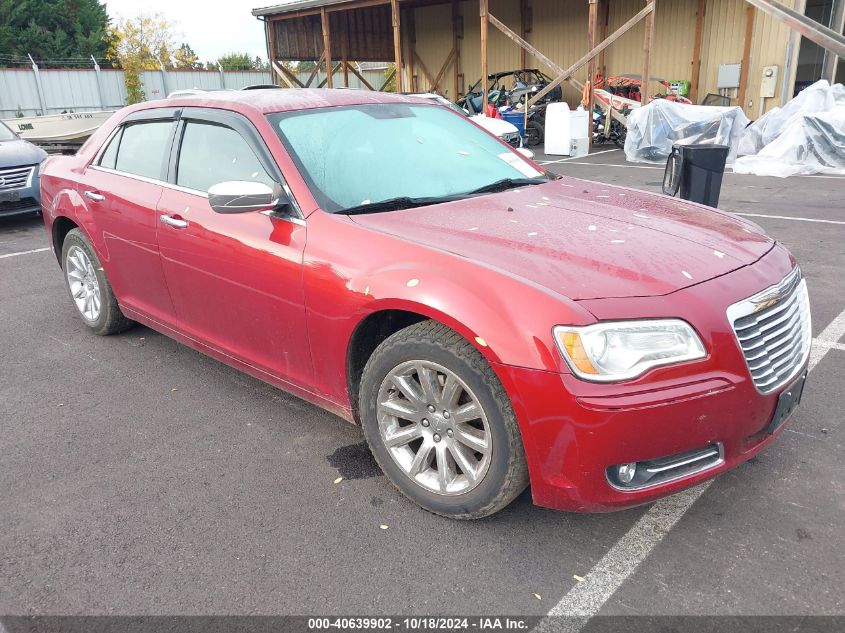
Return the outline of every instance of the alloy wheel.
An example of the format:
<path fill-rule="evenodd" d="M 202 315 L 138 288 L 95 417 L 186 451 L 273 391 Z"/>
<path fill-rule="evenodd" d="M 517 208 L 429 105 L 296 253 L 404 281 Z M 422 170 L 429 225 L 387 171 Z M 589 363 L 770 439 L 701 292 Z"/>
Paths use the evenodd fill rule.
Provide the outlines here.
<path fill-rule="evenodd" d="M 87 253 L 81 247 L 73 246 L 68 250 L 66 262 L 66 274 L 71 294 L 77 308 L 82 316 L 89 321 L 95 321 L 99 318 L 101 307 L 101 295 L 99 283 L 94 267 Z"/>
<path fill-rule="evenodd" d="M 422 360 L 411 360 L 398 365 L 385 376 L 378 393 L 377 414 L 380 437 L 391 457 L 407 477 L 425 489 L 440 495 L 452 496 L 467 493 L 481 483 L 489 468 L 493 449 L 491 432 L 481 403 L 466 384 L 455 373 L 436 363 Z"/>

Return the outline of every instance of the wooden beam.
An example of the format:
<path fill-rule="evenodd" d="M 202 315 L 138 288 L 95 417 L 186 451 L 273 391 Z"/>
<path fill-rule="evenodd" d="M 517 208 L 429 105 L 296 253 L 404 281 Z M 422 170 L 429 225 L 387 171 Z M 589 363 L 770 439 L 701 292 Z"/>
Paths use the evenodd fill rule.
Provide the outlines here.
<path fill-rule="evenodd" d="M 455 54 L 455 49 L 452 49 L 441 67 L 437 75 L 434 80 L 434 84 L 432 88 L 433 91 L 436 92 L 439 86 L 439 84 L 445 73 L 445 72 L 450 65 Z"/>
<path fill-rule="evenodd" d="M 352 72 L 369 90 L 374 91 L 376 90 L 369 82 L 357 69 L 353 64 L 347 63 L 348 70 Z"/>
<path fill-rule="evenodd" d="M 416 56 L 416 61 L 420 68 L 428 83 L 429 90 L 433 89 L 434 83 L 434 77 L 430 72 L 425 64 L 416 52 L 414 52 L 415 58 Z"/>
<path fill-rule="evenodd" d="M 598 15 L 598 0 L 588 0 L 588 50 L 595 48 L 596 42 Z M 587 103 L 587 107 L 589 114 L 589 120 L 592 121 L 592 114 L 594 110 L 595 98 L 594 92 L 596 69 L 596 58 L 594 57 L 588 61 L 588 70 L 589 92 Z M 592 144 L 592 133 L 588 137 L 588 142 L 591 149 Z"/>
<path fill-rule="evenodd" d="M 698 0 L 698 5 L 696 15 L 696 19 L 694 41 L 692 55 L 690 81 L 690 91 L 689 98 L 694 102 L 698 102 L 698 93 L 700 77 L 701 59 L 701 53 L 703 37 L 703 29 L 706 12 L 707 0 Z"/>
<path fill-rule="evenodd" d="M 344 58 L 341 65 L 342 66 L 343 74 L 344 87 L 349 88 L 349 66 L 348 59 Z"/>
<path fill-rule="evenodd" d="M 276 59 L 275 32 L 273 21 L 268 19 L 269 20 L 265 20 L 265 30 L 268 56 L 268 60 L 272 67 Z M 277 83 L 275 79 L 273 83 Z"/>
<path fill-rule="evenodd" d="M 750 5 L 746 7 L 746 25 L 744 37 L 743 52 L 739 82 L 739 86 L 737 98 L 739 107 L 745 111 L 747 106 L 746 102 L 748 79 L 751 61 L 751 51 L 756 11 L 754 7 Z"/>
<path fill-rule="evenodd" d="M 488 13 L 488 19 L 491 24 L 515 42 L 521 47 L 526 50 L 543 63 L 557 72 L 562 72 L 563 68 L 559 66 L 553 61 L 546 56 L 538 49 L 526 41 L 494 16 Z"/>
<path fill-rule="evenodd" d="M 321 23 L 324 46 L 324 58 L 326 70 L 326 83 L 329 88 L 333 88 L 333 69 L 331 53 L 331 42 L 330 29 L 328 17 L 324 6 L 321 12 Z"/>
<path fill-rule="evenodd" d="M 487 107 L 488 79 L 488 41 L 489 11 L 488 0 L 479 0 L 480 18 L 481 71 L 481 114 L 486 117 Z"/>
<path fill-rule="evenodd" d="M 331 69 L 331 73 L 327 72 L 327 76 L 322 80 L 318 86 L 318 88 L 321 88 L 328 83 L 330 83 L 333 76 L 341 67 L 341 62 L 337 62 Z"/>
<path fill-rule="evenodd" d="M 309 77 L 305 83 L 304 87 L 309 87 L 316 76 L 322 64 L 325 57 L 325 52 L 324 50 L 320 57 L 317 61 L 309 76 Z"/>
<path fill-rule="evenodd" d="M 808 39 L 814 42 L 823 48 L 840 57 L 845 57 L 845 36 L 792 9 L 785 6 L 780 2 L 772 0 L 745 0 L 750 4 L 779 20 Z"/>
<path fill-rule="evenodd" d="M 391 7 L 393 34 L 394 54 L 396 73 L 396 92 L 400 93 L 404 92 L 402 65 L 401 44 L 401 24 L 400 11 L 398 5 L 398 0 L 390 0 Z"/>
<path fill-rule="evenodd" d="M 655 14 L 656 0 L 652 0 L 652 11 L 645 17 L 644 30 L 642 68 L 642 78 L 640 90 L 641 102 L 643 106 L 647 105 L 649 101 L 651 74 L 651 51 L 653 47 L 654 39 Z"/>
<path fill-rule="evenodd" d="M 392 78 L 396 76 L 397 72 L 396 68 L 394 67 L 388 74 L 385 79 L 385 80 L 378 90 L 379 91 L 383 91 Z"/>
<path fill-rule="evenodd" d="M 271 65 L 277 75 L 287 84 L 289 88 L 303 88 L 305 87 L 302 82 L 298 79 L 294 73 L 293 73 L 282 64 L 274 60 Z"/>
<path fill-rule="evenodd" d="M 645 7 L 613 33 L 586 54 L 567 69 L 563 71 L 554 79 L 528 101 L 526 107 L 534 104 L 545 96 L 565 80 L 569 79 L 571 75 L 584 66 L 587 62 L 609 46 L 628 31 L 653 10 L 654 5 L 653 0 Z M 572 82 L 577 85 L 578 82 Z"/>

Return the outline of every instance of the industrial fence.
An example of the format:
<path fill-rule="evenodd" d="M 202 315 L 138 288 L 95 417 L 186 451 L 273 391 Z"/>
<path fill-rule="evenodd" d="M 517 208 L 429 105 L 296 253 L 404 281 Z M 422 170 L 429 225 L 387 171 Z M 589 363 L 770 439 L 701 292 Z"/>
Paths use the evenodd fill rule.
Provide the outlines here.
<path fill-rule="evenodd" d="M 107 69 L 58 69 L 10 68 L 0 70 L 0 119 L 72 112 L 115 110 L 126 105 L 127 96 L 123 70 Z M 273 83 L 270 71 L 236 71 L 176 70 L 166 71 L 152 70 L 143 72 L 141 76 L 142 86 L 147 100 L 162 99 L 175 90 L 195 89 L 214 90 L 243 88 L 252 85 Z M 384 81 L 384 72 L 379 70 L 365 70 L 361 74 L 377 89 Z M 364 84 L 350 72 L 348 85 L 352 88 L 364 88 Z M 319 72 L 311 82 L 311 86 L 318 86 L 325 80 L 325 73 Z M 304 83 L 310 78 L 310 72 L 298 73 L 298 78 Z M 342 85 L 341 73 L 335 73 L 334 86 Z"/>

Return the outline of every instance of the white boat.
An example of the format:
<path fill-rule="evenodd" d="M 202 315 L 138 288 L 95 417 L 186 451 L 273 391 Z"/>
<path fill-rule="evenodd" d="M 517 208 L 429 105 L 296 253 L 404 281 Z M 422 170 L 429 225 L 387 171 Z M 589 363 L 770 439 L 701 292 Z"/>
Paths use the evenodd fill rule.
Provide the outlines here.
<path fill-rule="evenodd" d="M 93 111 L 8 119 L 2 121 L 23 139 L 36 143 L 67 143 L 82 142 L 94 133 L 116 111 Z"/>

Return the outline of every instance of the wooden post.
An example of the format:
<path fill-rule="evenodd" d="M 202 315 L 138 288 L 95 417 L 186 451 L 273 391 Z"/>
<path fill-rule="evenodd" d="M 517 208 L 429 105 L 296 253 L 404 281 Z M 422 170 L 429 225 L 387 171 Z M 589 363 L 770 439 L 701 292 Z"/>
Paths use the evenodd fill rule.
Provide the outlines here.
<path fill-rule="evenodd" d="M 737 98 L 739 107 L 745 111 L 747 106 L 746 102 L 748 78 L 750 67 L 751 48 L 753 36 L 754 25 L 756 9 L 750 5 L 746 7 L 746 25 L 744 39 L 743 53 Z"/>
<path fill-rule="evenodd" d="M 601 15 L 599 40 L 604 41 L 607 37 L 607 31 L 609 24 L 609 12 L 610 0 L 600 0 Z M 603 78 L 606 76 L 605 51 L 603 49 L 599 54 L 598 61 L 598 68 Z"/>
<path fill-rule="evenodd" d="M 269 62 L 272 68 L 276 60 L 275 30 L 274 21 L 271 19 L 266 19 L 265 23 Z M 278 85 L 275 75 L 273 75 L 273 83 Z"/>
<path fill-rule="evenodd" d="M 587 107 L 589 114 L 588 120 L 590 123 L 589 127 L 590 131 L 588 143 L 590 149 L 592 146 L 592 121 L 594 106 L 594 95 L 596 68 L 596 58 L 592 57 L 588 63 L 589 96 L 587 102 Z M 598 0 L 588 0 L 589 4 L 588 9 L 588 50 L 595 48 L 596 42 L 598 11 Z"/>
<path fill-rule="evenodd" d="M 650 55 L 654 40 L 655 11 L 656 7 L 656 0 L 652 0 L 653 7 L 651 12 L 646 16 L 644 24 L 643 57 L 643 62 L 642 81 L 640 90 L 641 98 L 641 104 L 644 106 L 648 104 L 651 73 L 650 68 Z"/>
<path fill-rule="evenodd" d="M 706 12 L 707 0 L 698 0 L 698 6 L 696 16 L 695 32 L 692 56 L 690 82 L 690 91 L 689 98 L 694 102 L 698 102 L 698 93 L 700 77 L 701 59 L 701 52 L 703 36 L 703 28 Z"/>
<path fill-rule="evenodd" d="M 324 59 L 327 79 L 326 80 L 327 87 L 333 88 L 333 68 L 331 54 L 331 41 L 328 15 L 324 6 L 321 10 L 321 22 L 324 47 Z"/>
<path fill-rule="evenodd" d="M 345 11 L 339 15 L 339 21 L 342 26 L 342 64 L 343 80 L 345 88 L 349 88 L 349 70 L 348 66 L 349 34 L 349 11 Z"/>
<path fill-rule="evenodd" d="M 408 20 L 408 40 L 409 52 L 407 58 L 408 77 L 409 89 L 410 92 L 417 92 L 415 73 L 416 41 L 415 16 L 415 10 L 412 6 L 407 14 Z"/>
<path fill-rule="evenodd" d="M 488 79 L 488 39 L 489 13 L 488 0 L 479 0 L 480 8 L 480 32 L 481 54 L 481 98 L 482 115 L 486 117 L 487 107 Z"/>
<path fill-rule="evenodd" d="M 401 44 L 401 24 L 400 13 L 398 5 L 398 0 L 391 0 L 391 7 L 394 45 L 394 53 L 396 73 L 396 92 L 400 93 L 404 92 L 404 87 L 402 67 Z"/>
<path fill-rule="evenodd" d="M 459 98 L 460 84 L 459 86 L 460 63 L 460 53 L 458 27 L 459 20 L 460 18 L 458 0 L 452 0 L 452 20 L 453 42 L 453 47 L 456 53 L 453 77 L 453 87 L 454 91 L 452 98 L 455 102 Z"/>
<path fill-rule="evenodd" d="M 523 39 L 527 41 L 527 34 L 526 13 L 527 9 L 526 4 L 526 0 L 520 0 L 520 34 Z M 526 48 L 520 47 L 520 68 L 525 69 L 527 66 L 527 53 Z"/>

